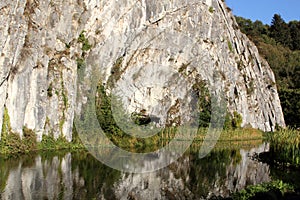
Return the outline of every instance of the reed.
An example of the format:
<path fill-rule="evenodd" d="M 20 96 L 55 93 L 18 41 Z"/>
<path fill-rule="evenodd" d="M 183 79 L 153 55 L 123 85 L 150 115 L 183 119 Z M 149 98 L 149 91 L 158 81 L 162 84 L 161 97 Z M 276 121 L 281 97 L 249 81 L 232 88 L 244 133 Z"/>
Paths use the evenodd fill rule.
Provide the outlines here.
<path fill-rule="evenodd" d="M 295 129 L 288 128 L 286 129 L 281 129 L 273 133 L 266 133 L 266 138 L 270 143 L 270 155 L 274 160 L 274 162 L 279 164 L 282 165 L 289 166 L 300 167 L 300 131 Z"/>

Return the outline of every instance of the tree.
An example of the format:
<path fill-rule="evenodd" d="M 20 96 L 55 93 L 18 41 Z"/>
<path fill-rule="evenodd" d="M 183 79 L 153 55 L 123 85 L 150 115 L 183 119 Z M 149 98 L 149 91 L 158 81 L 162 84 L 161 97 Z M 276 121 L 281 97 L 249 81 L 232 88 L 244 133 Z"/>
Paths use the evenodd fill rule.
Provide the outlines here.
<path fill-rule="evenodd" d="M 291 47 L 291 38 L 289 28 L 288 26 L 279 14 L 275 14 L 272 20 L 270 30 L 270 36 L 274 38 L 277 42 L 285 46 L 290 47 Z"/>
<path fill-rule="evenodd" d="M 289 28 L 292 41 L 291 45 L 291 49 L 294 50 L 300 50 L 300 21 L 290 21 L 288 25 Z"/>

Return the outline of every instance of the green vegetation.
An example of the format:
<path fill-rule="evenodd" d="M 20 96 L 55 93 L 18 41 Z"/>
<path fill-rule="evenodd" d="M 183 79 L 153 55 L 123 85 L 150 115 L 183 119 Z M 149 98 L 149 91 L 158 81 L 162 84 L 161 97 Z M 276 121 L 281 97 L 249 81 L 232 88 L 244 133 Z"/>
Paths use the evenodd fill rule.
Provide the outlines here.
<path fill-rule="evenodd" d="M 82 51 L 87 51 L 91 49 L 92 47 L 91 43 L 90 45 L 88 39 L 86 38 L 84 33 L 87 32 L 83 30 L 80 34 L 77 41 L 82 44 Z"/>
<path fill-rule="evenodd" d="M 242 121 L 243 121 L 242 117 L 238 112 L 234 111 L 233 115 L 232 115 L 228 113 L 227 113 L 225 117 L 224 128 L 226 130 L 235 129 L 237 128 L 241 128 Z"/>
<path fill-rule="evenodd" d="M 138 113 L 136 112 L 135 112 L 131 114 L 131 118 L 134 122 L 135 124 L 140 125 L 145 125 L 150 123 L 151 121 L 151 120 L 150 116 L 146 115 L 145 110 L 142 110 L 142 111 Z"/>
<path fill-rule="evenodd" d="M 300 89 L 281 89 L 279 95 L 281 101 L 282 109 L 283 107 L 283 112 L 285 116 L 285 123 L 293 127 L 300 127 Z"/>
<path fill-rule="evenodd" d="M 82 45 L 81 50 L 82 50 L 82 54 L 77 56 L 76 60 L 77 64 L 77 69 L 80 70 L 78 69 L 83 69 L 84 66 L 85 68 L 85 62 L 86 52 L 90 50 L 92 47 L 91 43 L 90 45 L 88 40 L 85 36 L 85 32 L 87 31 L 83 30 L 79 35 L 77 41 L 79 43 Z"/>
<path fill-rule="evenodd" d="M 237 22 L 242 32 L 244 32 L 257 46 L 261 55 L 265 58 L 274 72 L 278 88 L 278 90 L 287 125 L 294 127 L 300 127 L 300 105 L 299 101 L 300 93 L 300 21 L 291 21 L 287 23 L 282 19 L 280 15 L 275 14 L 272 21 L 271 25 L 265 25 L 260 21 L 251 22 L 251 20 L 240 17 L 236 17 Z M 272 88 L 274 84 L 270 82 L 269 88 Z"/>
<path fill-rule="evenodd" d="M 54 135 L 43 135 L 42 140 L 41 142 L 37 143 L 37 148 L 32 150 L 46 151 L 45 150 L 49 151 L 50 150 L 59 150 L 66 149 L 70 150 L 83 149 L 84 147 L 79 138 L 77 137 L 72 138 L 72 142 L 68 142 L 65 137 L 61 135 L 56 139 L 52 136 Z"/>
<path fill-rule="evenodd" d="M 162 144 L 161 138 L 165 137 L 170 138 L 171 132 L 176 132 L 172 128 L 163 130 L 156 135 L 145 139 L 133 137 L 125 133 L 117 124 L 114 118 L 111 107 L 112 102 L 119 104 L 118 100 L 113 97 L 106 94 L 104 86 L 100 85 L 99 84 L 97 92 L 96 106 L 97 110 L 96 112 L 100 125 L 102 129 L 110 140 L 115 144 L 120 147 L 130 150 L 134 151 L 139 150 L 143 150 L 149 151 L 158 149 Z M 134 120 L 136 125 L 140 125 L 141 130 L 143 129 L 143 125 L 149 124 L 151 120 L 141 111 L 140 113 L 133 113 L 126 119 L 122 120 L 123 125 L 128 129 L 126 130 L 139 131 L 133 127 L 130 127 L 126 121 L 127 120 Z M 118 117 L 124 118 L 124 114 L 125 112 L 120 105 L 118 108 Z"/>
<path fill-rule="evenodd" d="M 214 12 L 214 8 L 212 7 L 213 6 L 209 7 L 209 12 L 212 13 Z"/>
<path fill-rule="evenodd" d="M 248 186 L 247 188 L 240 191 L 234 194 L 233 195 L 233 199 L 240 200 L 259 199 L 281 199 L 284 195 L 285 193 L 294 191 L 294 187 L 291 185 L 283 182 L 279 180 L 275 180 L 277 181 L 273 181 L 256 185 Z"/>
<path fill-rule="evenodd" d="M 52 91 L 53 89 L 52 81 L 49 85 L 48 90 L 47 88 L 47 93 L 48 97 L 52 97 L 53 95 Z"/>
<path fill-rule="evenodd" d="M 264 159 L 268 159 L 265 161 L 270 162 L 272 162 L 272 164 L 280 165 L 284 167 L 300 167 L 300 132 L 299 130 L 289 129 L 281 129 L 272 133 L 267 133 L 266 136 L 268 142 L 269 140 L 270 144 L 270 148 L 269 155 L 267 158 L 262 158 Z"/>
<path fill-rule="evenodd" d="M 65 90 L 63 78 L 62 71 L 61 74 L 61 94 L 64 105 L 65 108 L 63 109 L 66 109 L 68 105 L 68 98 Z"/>
<path fill-rule="evenodd" d="M 35 149 L 36 149 L 36 135 L 31 131 L 25 128 L 23 130 L 23 135 L 22 140 L 18 134 L 12 133 L 6 134 L 8 133 L 3 134 L 0 143 L 0 153 L 2 154 L 6 154 L 27 153 Z"/>
<path fill-rule="evenodd" d="M 60 136 L 56 139 L 54 139 L 53 135 L 43 135 L 42 142 L 37 142 L 37 137 L 33 130 L 31 130 L 25 127 L 23 129 L 23 134 L 22 139 L 19 134 L 13 133 L 10 126 L 10 120 L 7 109 L 5 109 L 4 112 L 2 130 L 0 144 L 0 154 L 8 156 L 14 155 L 22 153 L 28 153 L 33 151 L 50 150 L 67 149 L 71 150 L 84 148 L 79 138 L 75 128 L 74 127 L 72 142 L 68 142 L 63 136 Z"/>
<path fill-rule="evenodd" d="M 109 78 L 108 83 L 109 87 L 113 87 L 116 81 L 120 79 L 122 73 L 122 69 L 121 69 L 124 59 L 124 57 L 119 57 L 114 63 L 112 68 L 111 71 L 111 76 Z"/>
<path fill-rule="evenodd" d="M 208 89 L 207 84 L 206 82 L 201 80 L 202 81 L 199 81 L 193 85 L 193 89 L 196 93 L 198 98 L 198 109 L 200 113 L 199 114 L 199 122 L 198 122 L 200 127 L 208 127 L 210 122 L 211 114 L 211 102 L 210 93 Z"/>
<path fill-rule="evenodd" d="M 2 129 L 1 136 L 2 137 L 1 140 L 4 136 L 5 138 L 11 130 L 10 121 L 10 119 L 7 108 L 6 107 L 4 108 L 3 119 Z"/>
<path fill-rule="evenodd" d="M 85 60 L 82 58 L 78 58 L 76 59 L 77 65 L 77 69 L 82 69 L 85 65 Z"/>
<path fill-rule="evenodd" d="M 83 149 L 84 147 L 79 139 L 75 138 L 73 138 L 72 142 L 68 142 L 63 136 L 59 136 L 56 140 L 52 135 L 43 135 L 42 141 L 37 143 L 37 139 L 35 133 L 31 130 L 24 127 L 22 139 L 21 139 L 19 135 L 14 133 L 9 133 L 8 135 L 4 135 L 1 139 L 0 144 L 0 154 L 7 156 L 12 156 L 14 155 L 27 153 L 37 151 L 56 150 L 69 149 L 67 150 Z"/>
<path fill-rule="evenodd" d="M 262 141 L 264 137 L 262 131 L 252 128 L 232 128 L 230 129 L 224 130 L 222 131 L 219 139 L 217 140 L 221 142 L 221 143 L 224 142 L 232 141 L 232 142 L 236 141 L 237 142 L 243 141 L 248 142 L 251 140 L 258 140 Z M 199 128 L 199 129 L 195 138 L 195 140 L 196 142 L 201 141 L 203 141 L 205 137 L 207 134 L 208 129 L 206 128 Z"/>
<path fill-rule="evenodd" d="M 70 43 L 65 43 L 65 47 L 68 49 L 70 49 L 71 45 L 71 41 Z"/>
<path fill-rule="evenodd" d="M 227 43 L 228 47 L 231 53 L 233 53 L 233 48 L 232 44 L 229 40 L 228 38 Z"/>

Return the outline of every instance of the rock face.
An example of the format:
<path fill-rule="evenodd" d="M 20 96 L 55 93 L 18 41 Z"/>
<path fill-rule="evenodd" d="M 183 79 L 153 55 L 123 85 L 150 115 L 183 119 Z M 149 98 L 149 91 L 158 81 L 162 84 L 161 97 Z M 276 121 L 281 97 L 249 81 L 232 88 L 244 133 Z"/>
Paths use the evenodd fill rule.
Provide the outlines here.
<path fill-rule="evenodd" d="M 56 138 L 61 134 L 71 141 L 74 115 L 76 109 L 81 109 L 76 102 L 77 94 L 78 71 L 83 70 L 88 75 L 93 67 L 101 74 L 101 83 L 107 88 L 107 92 L 114 92 L 120 96 L 123 104 L 129 113 L 143 110 L 159 119 L 159 123 L 166 123 L 171 119 L 179 119 L 184 121 L 185 114 L 191 111 L 191 107 L 185 106 L 183 102 L 191 103 L 193 99 L 188 95 L 192 87 L 204 81 L 208 86 L 224 92 L 229 112 L 237 111 L 243 118 L 242 126 L 248 125 L 267 131 L 273 130 L 276 124 L 284 126 L 284 121 L 273 73 L 267 63 L 260 57 L 257 49 L 249 39 L 239 31 L 233 16 L 221 0 L 201 0 L 193 1 L 165 0 L 155 1 L 143 0 L 139 1 L 127 0 L 116 1 L 88 0 L 81 1 L 61 0 L 50 1 L 28 0 L 11 1 L 5 0 L 0 2 L 0 117 L 7 110 L 12 131 L 21 134 L 24 126 L 35 131 L 40 141 L 42 134 L 53 133 Z M 87 80 L 84 90 L 89 88 L 88 76 Z M 0 122 L 0 128 L 3 122 L 2 116 Z M 78 103 L 85 103 L 82 99 Z"/>

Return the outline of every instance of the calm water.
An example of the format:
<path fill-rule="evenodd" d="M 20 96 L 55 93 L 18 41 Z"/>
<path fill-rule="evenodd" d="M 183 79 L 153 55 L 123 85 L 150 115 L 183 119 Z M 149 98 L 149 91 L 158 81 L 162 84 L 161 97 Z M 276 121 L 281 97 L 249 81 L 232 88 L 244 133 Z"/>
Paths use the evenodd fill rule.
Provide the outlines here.
<path fill-rule="evenodd" d="M 271 180 L 272 174 L 270 168 L 267 164 L 261 163 L 250 158 L 251 155 L 268 150 L 268 144 L 261 144 L 254 148 L 231 150 L 227 149 L 215 150 L 203 159 L 199 159 L 197 153 L 187 153 L 176 162 L 168 167 L 152 173 L 138 174 L 123 173 L 105 166 L 86 152 L 81 152 L 76 153 L 62 152 L 43 153 L 32 155 L 28 155 L 18 158 L 4 159 L 0 157 L 0 195 L 1 199 L 106 199 L 194 199 L 209 198 L 215 195 L 226 197 L 232 192 L 242 189 L 246 186 L 266 182 Z"/>

